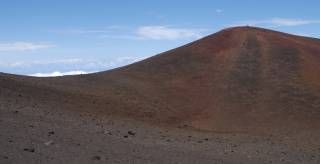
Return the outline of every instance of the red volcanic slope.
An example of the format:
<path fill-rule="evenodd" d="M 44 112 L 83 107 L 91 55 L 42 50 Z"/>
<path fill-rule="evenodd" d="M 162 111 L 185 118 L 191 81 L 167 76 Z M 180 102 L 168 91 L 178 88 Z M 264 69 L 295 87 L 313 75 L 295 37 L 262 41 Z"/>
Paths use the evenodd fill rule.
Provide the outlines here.
<path fill-rule="evenodd" d="M 320 40 L 312 38 L 301 37 L 259 28 L 247 27 L 237 27 L 223 30 L 197 41 L 127 66 L 109 71 L 86 75 L 49 78 L 40 78 L 2 74 L 0 79 L 1 97 L 2 101 L 13 101 L 15 97 L 31 107 L 45 108 L 51 110 L 81 111 L 100 116 L 113 116 L 126 117 L 154 123 L 163 123 L 171 125 L 188 125 L 195 128 L 211 130 L 242 130 L 250 128 L 258 129 L 287 127 L 306 128 L 320 128 Z"/>

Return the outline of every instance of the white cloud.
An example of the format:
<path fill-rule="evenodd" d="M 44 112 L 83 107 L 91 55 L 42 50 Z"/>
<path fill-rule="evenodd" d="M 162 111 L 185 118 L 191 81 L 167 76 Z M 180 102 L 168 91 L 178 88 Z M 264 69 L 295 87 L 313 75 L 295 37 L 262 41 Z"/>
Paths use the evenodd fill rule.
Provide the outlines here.
<path fill-rule="evenodd" d="M 313 35 L 308 33 L 300 32 L 296 33 L 292 33 L 295 35 L 307 37 L 312 37 Z"/>
<path fill-rule="evenodd" d="M 26 42 L 14 42 L 12 43 L 0 43 L 0 52 L 3 51 L 3 52 L 12 51 L 21 51 L 34 50 L 43 49 L 55 47 L 57 46 L 53 44 L 44 43 L 40 43 Z"/>
<path fill-rule="evenodd" d="M 311 20 L 295 19 L 289 19 L 277 18 L 273 18 L 270 22 L 276 25 L 281 26 L 296 26 L 300 25 L 315 24 L 320 23 L 320 20 Z"/>
<path fill-rule="evenodd" d="M 78 35 L 83 34 L 90 34 L 105 33 L 109 32 L 109 30 L 93 30 L 77 29 L 67 29 L 65 30 L 50 30 L 49 32 L 60 34 L 72 34 L 76 35 L 80 34 Z"/>
<path fill-rule="evenodd" d="M 126 28 L 121 26 L 113 25 L 114 26 L 109 26 L 104 28 L 96 29 L 91 29 L 75 28 L 63 29 L 49 30 L 48 32 L 52 33 L 61 34 L 81 35 L 86 34 L 101 34 L 110 33 L 121 30 L 126 29 Z"/>
<path fill-rule="evenodd" d="M 89 71 L 82 71 L 78 70 L 74 71 L 57 71 L 46 73 L 39 73 L 29 74 L 30 76 L 43 77 L 62 76 L 69 75 L 86 74 L 90 73 L 97 72 L 96 70 L 100 71 L 104 71 L 110 69 L 126 65 L 139 61 L 145 58 L 145 57 L 120 57 L 113 60 L 106 61 L 100 60 L 89 60 L 73 59 L 69 59 L 65 61 L 61 60 L 59 60 L 51 62 L 47 62 L 45 61 L 41 63 L 39 61 L 31 63 L 24 63 L 24 65 L 27 65 L 31 67 L 39 67 L 39 63 L 42 66 L 47 66 L 50 64 L 54 64 L 58 66 L 58 67 L 53 67 L 53 69 L 59 69 L 59 67 L 65 67 L 63 68 L 74 69 L 84 69 Z M 19 65 L 14 65 L 17 66 L 23 66 L 23 62 Z M 96 71 L 91 71 L 94 70 Z"/>
<path fill-rule="evenodd" d="M 121 39 L 130 40 L 142 40 L 146 39 L 140 36 L 130 35 L 102 35 L 98 38 L 116 39 L 118 39 L 123 40 Z"/>
<path fill-rule="evenodd" d="M 84 60 L 76 58 L 75 58 L 71 58 L 69 59 L 50 60 L 43 60 L 25 61 L 7 62 L 0 62 L 0 67 L 9 67 L 13 68 L 17 67 L 24 68 L 33 66 L 48 65 L 58 65 L 75 64 L 80 63 Z"/>
<path fill-rule="evenodd" d="M 42 77 L 54 77 L 59 76 L 72 75 L 87 74 L 90 72 L 80 71 L 79 70 L 75 71 L 61 72 L 57 71 L 49 73 L 37 73 L 29 75 L 29 76 Z"/>
<path fill-rule="evenodd" d="M 296 26 L 314 24 L 319 24 L 320 22 L 320 20 L 316 20 L 298 19 L 280 18 L 270 18 L 272 19 L 257 20 L 241 21 L 234 24 L 231 26 L 241 26 L 245 25 L 256 26 L 262 26 L 273 27 L 290 26 Z"/>
<path fill-rule="evenodd" d="M 119 57 L 114 59 L 106 60 L 96 60 L 73 58 L 68 59 L 50 60 L 43 60 L 27 61 L 7 62 L 0 61 L 0 67 L 17 68 L 39 67 L 46 66 L 61 66 L 65 67 L 69 66 L 86 67 L 105 67 L 103 68 L 112 67 L 123 66 L 129 64 L 145 59 L 147 57 L 134 57 L 127 56 L 123 57 Z"/>
<path fill-rule="evenodd" d="M 18 74 L 31 75 L 44 76 L 48 76 L 52 74 L 57 75 L 61 74 L 65 75 L 69 72 L 73 73 L 73 70 L 79 70 L 84 71 L 79 73 L 89 72 L 104 71 L 123 66 L 142 60 L 147 57 L 133 57 L 119 57 L 111 59 L 84 59 L 72 58 L 68 59 L 48 60 L 24 61 L 17 61 L 11 62 L 7 61 L 0 61 L 0 70 L 3 72 Z"/>
<path fill-rule="evenodd" d="M 222 13 L 224 11 L 221 9 L 216 9 L 216 11 L 215 9 L 216 13 Z"/>
<path fill-rule="evenodd" d="M 69 29 L 55 30 L 51 30 L 48 32 L 59 34 L 83 35 L 93 36 L 102 39 L 105 38 L 112 39 L 135 40 L 144 40 L 148 39 L 157 40 L 169 40 L 192 39 L 198 39 L 202 37 L 208 30 L 204 29 L 194 28 L 177 28 L 166 26 L 144 26 L 132 28 L 133 27 L 113 26 L 108 27 L 99 29 Z M 223 11 L 218 9 L 217 12 L 221 12 Z"/>
<path fill-rule="evenodd" d="M 197 29 L 177 28 L 173 28 L 165 26 L 142 26 L 137 29 L 137 35 L 142 38 L 146 39 L 161 40 L 170 40 L 189 39 L 198 39 L 202 37 L 205 30 L 203 29 Z"/>

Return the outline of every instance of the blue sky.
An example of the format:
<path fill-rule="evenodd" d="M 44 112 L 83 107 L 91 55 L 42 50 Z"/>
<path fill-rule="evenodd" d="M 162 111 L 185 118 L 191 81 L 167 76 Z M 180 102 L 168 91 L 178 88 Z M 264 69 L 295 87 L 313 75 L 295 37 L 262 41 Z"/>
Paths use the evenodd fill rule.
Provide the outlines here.
<path fill-rule="evenodd" d="M 303 35 L 315 37 L 320 37 L 320 1 L 314 0 L 305 1 L 301 0 L 270 0 L 262 2 L 257 0 L 238 1 L 225 0 L 221 1 L 203 0 L 196 1 L 180 0 L 164 0 L 158 1 L 142 0 L 33 0 L 0 0 L 0 72 L 30 75 L 44 76 L 92 72 L 105 70 L 125 65 L 176 47 L 190 42 L 212 33 L 216 32 L 226 27 L 242 25 L 250 25 L 268 28 L 299 35 Z"/>

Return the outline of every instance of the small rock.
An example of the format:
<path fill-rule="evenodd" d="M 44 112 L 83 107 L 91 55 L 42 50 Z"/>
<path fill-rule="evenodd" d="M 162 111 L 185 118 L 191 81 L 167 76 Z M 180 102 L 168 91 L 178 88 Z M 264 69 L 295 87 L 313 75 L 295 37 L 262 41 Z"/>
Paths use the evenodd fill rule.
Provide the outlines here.
<path fill-rule="evenodd" d="M 33 148 L 25 148 L 24 151 L 31 152 L 35 152 L 35 149 Z"/>
<path fill-rule="evenodd" d="M 14 111 L 15 114 L 19 113 L 19 111 L 15 110 L 17 111 Z"/>
<path fill-rule="evenodd" d="M 231 147 L 237 147 L 237 145 L 235 144 L 231 144 Z"/>
<path fill-rule="evenodd" d="M 47 147 L 48 146 L 53 144 L 53 141 L 49 141 L 44 143 Z"/>
<path fill-rule="evenodd" d="M 49 133 L 48 131 L 48 136 L 54 135 L 56 133 L 54 131 L 50 131 Z"/>
<path fill-rule="evenodd" d="M 127 138 L 128 138 L 128 135 L 126 135 L 122 137 Z"/>
<path fill-rule="evenodd" d="M 3 159 L 8 159 L 8 156 L 3 156 Z"/>
<path fill-rule="evenodd" d="M 136 134 L 134 132 L 130 131 L 128 131 L 128 134 L 134 136 Z"/>
<path fill-rule="evenodd" d="M 287 153 L 283 151 L 281 153 L 284 155 L 288 154 Z"/>
<path fill-rule="evenodd" d="M 101 160 L 101 157 L 99 156 L 94 156 L 93 155 L 92 160 Z"/>
<path fill-rule="evenodd" d="M 108 135 L 112 135 L 112 133 L 111 132 L 106 130 L 105 132 L 104 130 L 104 134 Z"/>

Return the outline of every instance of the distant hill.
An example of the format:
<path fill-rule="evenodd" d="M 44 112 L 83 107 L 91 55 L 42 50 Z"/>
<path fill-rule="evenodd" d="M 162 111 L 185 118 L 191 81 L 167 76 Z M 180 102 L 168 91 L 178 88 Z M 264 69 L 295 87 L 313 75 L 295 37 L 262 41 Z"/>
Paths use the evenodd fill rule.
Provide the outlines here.
<path fill-rule="evenodd" d="M 172 126 L 183 126 L 206 130 L 248 130 L 253 129 L 260 130 L 288 128 L 319 128 L 320 124 L 320 41 L 316 39 L 297 36 L 265 29 L 250 27 L 237 27 L 226 29 L 214 34 L 189 44 L 157 55 L 142 61 L 120 68 L 103 72 L 85 75 L 43 78 L 0 74 L 1 106 L 23 106 L 33 108 L 45 108 L 49 111 L 56 110 L 75 112 L 79 111 L 102 117 L 114 117 L 135 119 L 155 124 L 160 124 Z"/>

